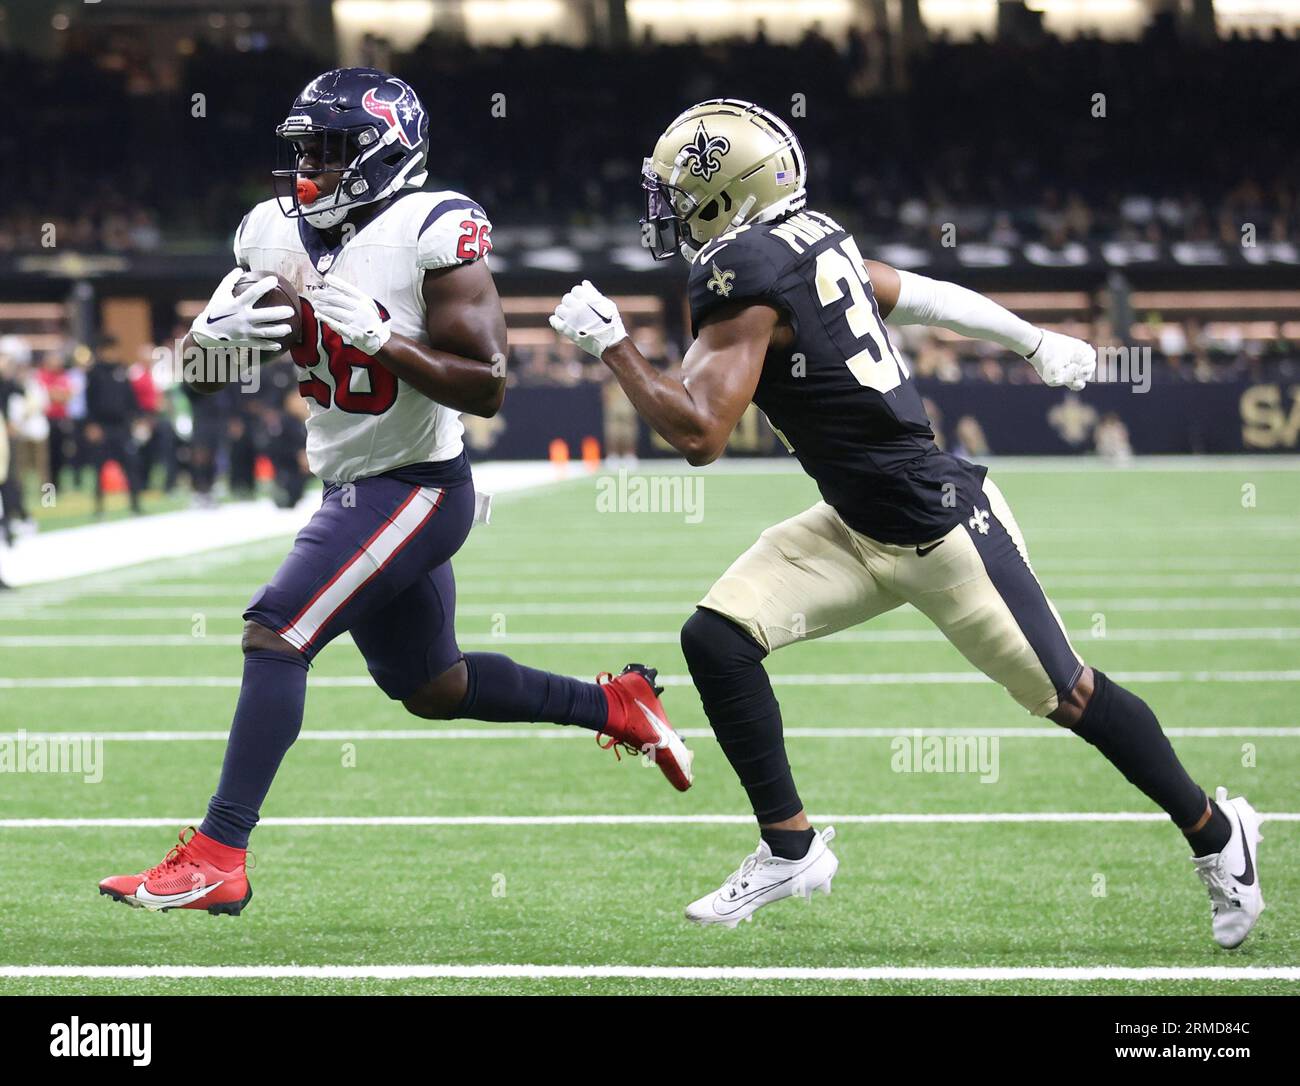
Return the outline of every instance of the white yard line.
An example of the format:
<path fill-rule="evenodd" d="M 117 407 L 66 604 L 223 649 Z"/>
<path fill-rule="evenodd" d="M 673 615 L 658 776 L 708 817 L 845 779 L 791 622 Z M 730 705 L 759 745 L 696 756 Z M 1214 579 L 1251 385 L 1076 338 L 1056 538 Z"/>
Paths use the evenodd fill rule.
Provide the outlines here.
<path fill-rule="evenodd" d="M 1160 613 L 1174 611 L 1258 612 L 1300 610 L 1300 597 L 1275 596 L 1256 598 L 1237 595 L 1216 597 L 1052 598 L 1059 611 Z M 695 609 L 696 601 L 684 599 L 679 602 L 647 601 L 546 602 L 526 601 L 508 603 L 457 603 L 457 616 L 464 617 L 584 615 L 637 615 L 662 614 L 685 618 Z M 86 608 L 77 606 L 75 610 L 54 611 L 43 605 L 38 609 L 26 591 L 16 601 L 0 600 L 0 622 L 37 620 L 71 622 L 173 620 L 189 624 L 199 612 L 193 607 L 177 606 L 171 607 L 139 606 L 128 601 L 112 608 Z M 218 615 L 208 614 L 207 619 L 238 621 L 242 607 L 222 608 Z M 908 615 L 915 613 L 905 604 L 893 614 Z M 250 581 L 243 598 L 251 597 L 256 586 Z"/>
<path fill-rule="evenodd" d="M 0 689 L 81 689 L 239 687 L 241 676 L 232 674 L 221 676 L 74 676 L 50 677 L 0 677 Z M 840 674 L 808 673 L 771 674 L 773 686 L 960 685 L 992 683 L 991 679 L 974 670 L 957 672 L 849 673 Z M 1212 683 L 1300 682 L 1300 670 L 1227 670 L 1223 671 L 1115 671 L 1109 676 L 1119 682 L 1169 683 Z M 308 681 L 311 686 L 322 688 L 366 688 L 374 685 L 371 676 L 312 676 Z M 692 683 L 689 675 L 660 675 L 657 682 L 667 687 L 688 686 Z"/>
<path fill-rule="evenodd" d="M 491 741 L 591 739 L 589 729 L 540 724 L 527 727 L 368 729 L 337 730 L 305 729 L 298 734 L 298 741 L 353 742 L 358 741 Z M 1036 740 L 1075 739 L 1074 733 L 1060 727 L 908 727 L 890 728 L 789 726 L 782 730 L 786 739 L 885 740 L 923 736 L 1026 739 Z M 194 730 L 89 730 L 0 732 L 0 739 L 92 741 L 158 742 L 227 741 L 230 728 Z M 1300 738 L 1300 726 L 1209 726 L 1205 727 L 1167 727 L 1162 730 L 1170 738 L 1197 739 L 1220 738 Z M 710 728 L 678 728 L 677 733 L 685 739 L 713 741 L 715 735 Z"/>
<path fill-rule="evenodd" d="M 0 635 L 0 648 L 31 649 L 158 647 L 227 648 L 240 645 L 240 635 L 205 634 L 198 636 L 187 634 L 48 634 Z M 1079 643 L 1124 642 L 1161 643 L 1165 642 L 1284 641 L 1300 640 L 1300 626 L 1280 627 L 1224 627 L 1108 629 L 1103 636 L 1094 636 L 1091 630 L 1072 630 L 1068 635 Z M 499 634 L 459 634 L 458 642 L 469 645 L 544 645 L 567 646 L 616 644 L 677 645 L 681 639 L 678 631 L 612 630 L 601 631 L 533 632 Z M 947 641 L 939 629 L 845 630 L 818 641 L 860 644 L 939 643 Z"/>
<path fill-rule="evenodd" d="M 660 594 L 667 592 L 703 593 L 722 570 L 704 574 L 694 577 L 647 577 L 591 580 L 522 578 L 510 583 L 498 578 L 458 578 L 457 591 L 466 595 L 497 597 L 541 595 L 575 598 L 608 595 Z M 230 583 L 181 582 L 173 584 L 139 584 L 127 588 L 110 585 L 90 585 L 77 594 L 85 596 L 105 596 L 124 595 L 148 599 L 247 599 L 253 586 Z M 1047 575 L 1040 578 L 1048 592 L 1060 587 L 1098 589 L 1200 588 L 1204 586 L 1211 575 L 1162 574 L 1153 573 L 1134 575 Z M 1300 573 L 1215 574 L 1215 585 L 1226 588 L 1292 588 L 1300 586 Z M 33 593 L 33 602 L 40 602 L 39 593 Z"/>
<path fill-rule="evenodd" d="M 391 827 L 576 826 L 727 825 L 753 826 L 753 815 L 740 814 L 657 815 L 649 814 L 585 814 L 577 815 L 357 816 L 267 817 L 260 819 L 259 827 L 315 828 L 334 827 L 382 828 Z M 1168 816 L 1160 812 L 957 812 L 939 813 L 809 814 L 811 821 L 824 824 L 1031 824 L 1168 823 Z M 0 818 L 0 829 L 121 829 L 158 828 L 197 825 L 201 819 L 192 817 L 78 818 Z M 1263 822 L 1300 822 L 1300 812 L 1260 812 Z"/>
<path fill-rule="evenodd" d="M 1227 981 L 1300 981 L 1300 966 L 1178 966 L 1132 967 L 1112 966 L 917 967 L 677 966 L 486 964 L 396 964 L 386 965 L 191 966 L 187 965 L 0 965 L 0 979 L 84 979 L 107 980 L 180 979 L 309 979 L 334 980 L 509 979 L 612 979 L 694 981 L 823 981 L 846 982 L 929 981 L 946 983 L 1024 981 L 1090 982 Z"/>

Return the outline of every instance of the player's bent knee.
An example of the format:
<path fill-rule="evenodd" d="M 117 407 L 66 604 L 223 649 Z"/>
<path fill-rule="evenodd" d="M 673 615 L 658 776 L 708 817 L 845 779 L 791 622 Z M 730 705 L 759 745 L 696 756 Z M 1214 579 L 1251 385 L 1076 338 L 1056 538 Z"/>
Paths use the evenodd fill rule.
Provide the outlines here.
<path fill-rule="evenodd" d="M 1056 710 L 1049 714 L 1049 719 L 1062 726 L 1072 729 L 1081 720 L 1092 696 L 1095 686 L 1093 672 L 1090 667 L 1084 667 L 1072 690 L 1060 701 Z"/>
<path fill-rule="evenodd" d="M 699 607 L 681 628 L 681 647 L 692 675 L 707 671 L 715 672 L 725 670 L 738 664 L 758 663 L 766 654 L 762 647 L 739 626 L 719 613 Z"/>
<path fill-rule="evenodd" d="M 462 660 L 440 675 L 427 683 L 401 702 L 408 712 L 425 719 L 456 719 L 465 700 L 468 687 L 467 668 Z"/>
<path fill-rule="evenodd" d="M 241 648 L 244 655 L 256 651 L 269 651 L 296 654 L 298 650 L 272 630 L 252 620 L 246 620 L 241 640 Z"/>

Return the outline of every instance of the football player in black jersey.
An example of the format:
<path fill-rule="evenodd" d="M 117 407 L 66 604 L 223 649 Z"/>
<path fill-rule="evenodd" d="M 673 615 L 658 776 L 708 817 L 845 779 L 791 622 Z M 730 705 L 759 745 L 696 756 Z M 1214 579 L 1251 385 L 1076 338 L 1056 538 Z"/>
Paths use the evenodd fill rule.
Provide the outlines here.
<path fill-rule="evenodd" d="M 784 750 L 780 710 L 761 662 L 767 654 L 794 641 L 826 636 L 909 602 L 926 615 L 966 657 L 1031 712 L 1066 727 L 1094 746 L 1183 830 L 1211 898 L 1213 935 L 1224 948 L 1241 944 L 1263 908 L 1255 862 L 1259 817 L 1246 800 L 1219 789 L 1213 802 L 1185 772 L 1147 703 L 1079 658 L 1028 562 L 1026 545 L 1008 505 L 984 469 L 940 451 L 906 364 L 891 342 L 886 324 L 929 324 L 997 343 L 1025 357 L 1048 385 L 1082 389 L 1095 372 L 1096 354 L 1087 343 L 1033 326 L 977 293 L 864 259 L 853 238 L 831 216 L 806 208 L 806 164 L 799 142 L 783 120 L 751 103 L 722 99 L 697 104 L 671 123 L 644 164 L 644 240 L 656 257 L 686 256 L 693 334 L 679 376 L 656 371 L 628 338 L 615 305 L 586 280 L 563 297 L 551 326 L 610 367 L 640 415 L 694 466 L 715 461 L 750 402 L 757 405 L 822 494 L 813 508 L 767 530 L 718 580 L 682 628 L 683 652 L 716 737 L 747 792 L 762 833 L 758 847 L 720 887 L 686 907 L 690 920 L 732 926 L 772 900 L 829 889 L 839 862 L 827 846 L 834 830 L 815 831 L 803 811 Z"/>

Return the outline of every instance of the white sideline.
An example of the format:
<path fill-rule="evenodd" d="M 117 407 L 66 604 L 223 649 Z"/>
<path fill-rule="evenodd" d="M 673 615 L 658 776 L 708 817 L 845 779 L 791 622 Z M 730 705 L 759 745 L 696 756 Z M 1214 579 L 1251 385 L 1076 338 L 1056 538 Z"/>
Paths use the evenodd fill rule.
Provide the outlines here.
<path fill-rule="evenodd" d="M 4 576 L 11 585 L 20 586 L 57 581 L 156 561 L 235 547 L 297 532 L 319 506 L 318 493 L 313 491 L 291 510 L 278 509 L 269 499 L 221 504 L 213 509 L 184 510 L 44 532 L 20 539 L 4 556 Z M 484 491 L 497 493 L 528 489 L 560 481 L 558 468 L 546 461 L 499 461 L 475 466 L 475 483 Z"/>
<path fill-rule="evenodd" d="M 71 689 L 240 687 L 241 676 L 232 674 L 221 676 L 74 676 L 50 677 L 0 677 L 0 689 Z M 773 686 L 840 686 L 993 684 L 992 680 L 978 671 L 956 672 L 915 672 L 856 674 L 790 673 L 769 675 Z M 1300 682 L 1300 670 L 1222 671 L 1116 671 L 1107 674 L 1118 682 L 1170 683 L 1209 683 Z M 324 688 L 367 688 L 374 685 L 371 676 L 313 676 L 308 679 L 309 686 Z M 667 687 L 692 686 L 689 675 L 658 675 L 658 683 Z"/>
<path fill-rule="evenodd" d="M 371 816 L 263 817 L 259 822 L 260 827 L 445 827 L 502 826 L 753 825 L 753 815 L 741 814 L 654 815 L 646 814 L 594 814 L 590 815 L 563 815 Z M 1168 816 L 1160 812 L 956 812 L 952 813 L 810 814 L 812 822 L 846 824 L 979 824 L 1168 823 Z M 0 829 L 100 829 L 173 828 L 199 824 L 200 818 L 103 818 L 0 818 Z M 1300 812 L 1260 812 L 1262 822 L 1300 822 Z"/>
<path fill-rule="evenodd" d="M 591 739 L 588 729 L 541 724 L 524 727 L 366 729 L 341 730 L 305 729 L 298 734 L 297 741 L 413 741 L 538 740 Z M 903 726 L 897 728 L 792 726 L 782 729 L 785 739 L 886 739 L 909 738 L 915 735 L 1028 739 L 1076 739 L 1073 733 L 1062 727 L 937 727 Z M 194 730 L 135 730 L 23 731 L 20 736 L 28 740 L 92 740 L 142 742 L 227 741 L 230 728 Z M 1237 737 L 1250 738 L 1300 738 L 1300 727 L 1293 726 L 1164 727 L 1165 736 L 1188 739 Z M 714 734 L 710 728 L 676 728 L 682 738 L 694 740 L 714 740 Z M 2 731 L 0 740 L 20 738 L 18 732 Z"/>
<path fill-rule="evenodd" d="M 1051 981 L 1074 982 L 1107 981 L 1235 981 L 1300 980 L 1300 966 L 1194 966 L 1180 967 L 1064 966 L 978 967 L 791 967 L 481 964 L 404 964 L 392 965 L 187 966 L 183 965 L 119 965 L 115 966 L 55 965 L 0 966 L 1 979 L 321 979 L 346 980 L 485 979 L 600 979 L 871 982 L 902 981 L 981 982 L 996 981 Z"/>

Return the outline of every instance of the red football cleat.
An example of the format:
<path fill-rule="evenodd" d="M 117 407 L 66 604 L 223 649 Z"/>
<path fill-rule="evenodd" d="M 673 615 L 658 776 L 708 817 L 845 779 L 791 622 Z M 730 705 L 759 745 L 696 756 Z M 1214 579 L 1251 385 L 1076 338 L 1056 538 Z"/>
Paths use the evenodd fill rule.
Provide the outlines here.
<path fill-rule="evenodd" d="M 654 762 L 677 790 L 686 791 L 691 787 L 693 754 L 668 722 L 664 708 L 658 697 L 663 691 L 654 685 L 658 671 L 639 664 L 628 664 L 617 678 L 604 673 L 597 677 L 609 700 L 609 721 L 596 739 L 605 750 L 621 746 Z M 609 742 L 601 743 L 601 737 L 607 737 Z"/>
<path fill-rule="evenodd" d="M 183 829 L 179 836 L 179 844 L 173 847 L 160 864 L 140 874 L 108 877 L 99 883 L 100 893 L 132 906 L 157 911 L 166 911 L 177 908 L 205 910 L 211 914 L 239 915 L 253 894 L 245 870 L 246 851 L 223 845 L 190 827 L 186 828 L 193 835 L 187 840 Z"/>

